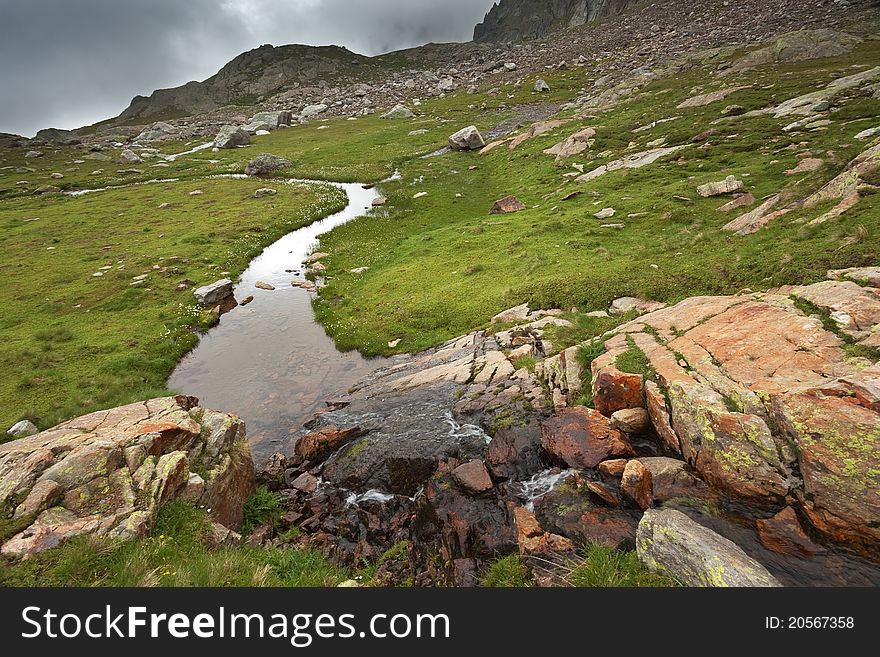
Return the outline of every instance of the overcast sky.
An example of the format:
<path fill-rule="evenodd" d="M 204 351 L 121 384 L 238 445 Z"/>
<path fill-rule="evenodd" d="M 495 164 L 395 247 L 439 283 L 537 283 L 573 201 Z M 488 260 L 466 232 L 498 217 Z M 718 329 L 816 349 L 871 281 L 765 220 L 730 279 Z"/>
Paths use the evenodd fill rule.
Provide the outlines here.
<path fill-rule="evenodd" d="M 32 136 L 41 127 L 77 128 L 119 114 L 136 94 L 149 95 L 152 91 L 210 77 L 235 55 L 263 44 L 343 45 L 354 51 L 370 55 L 427 43 L 470 40 L 474 26 L 492 5 L 494 0 L 0 0 L 0 131 Z"/>

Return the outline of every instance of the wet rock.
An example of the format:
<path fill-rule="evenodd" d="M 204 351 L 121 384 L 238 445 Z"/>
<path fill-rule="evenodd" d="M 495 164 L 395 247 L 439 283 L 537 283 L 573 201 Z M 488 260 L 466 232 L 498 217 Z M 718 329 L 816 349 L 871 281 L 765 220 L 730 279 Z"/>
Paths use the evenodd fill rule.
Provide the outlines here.
<path fill-rule="evenodd" d="M 647 410 L 643 408 L 632 408 L 617 411 L 612 414 L 610 422 L 611 427 L 625 434 L 640 435 L 648 432 L 651 427 L 651 420 Z"/>
<path fill-rule="evenodd" d="M 251 143 L 250 133 L 236 126 L 230 125 L 225 125 L 218 133 L 214 140 L 214 148 L 229 149 L 247 145 Z"/>
<path fill-rule="evenodd" d="M 575 407 L 564 411 L 541 423 L 541 440 L 543 448 L 552 456 L 572 467 L 589 469 L 596 467 L 600 463 L 613 457 L 632 455 L 632 449 L 623 439 L 621 434 L 610 427 L 609 420 L 596 410 L 585 407 Z"/>
<path fill-rule="evenodd" d="M 647 509 L 653 504 L 653 487 L 651 471 L 646 468 L 639 460 L 631 460 L 627 464 L 624 470 L 621 481 L 621 491 L 634 503 L 641 509 Z"/>
<path fill-rule="evenodd" d="M 303 463 L 320 462 L 348 443 L 365 434 L 364 430 L 357 426 L 342 429 L 331 424 L 304 436 L 297 441 L 294 452 L 297 461 Z"/>
<path fill-rule="evenodd" d="M 808 557 L 827 552 L 824 548 L 814 543 L 804 531 L 793 508 L 786 507 L 770 519 L 758 519 L 756 523 L 760 542 L 767 549 L 778 553 L 801 557 Z"/>
<path fill-rule="evenodd" d="M 468 126 L 450 136 L 448 140 L 450 148 L 457 151 L 479 150 L 486 146 L 486 144 L 478 129 L 474 126 Z"/>
<path fill-rule="evenodd" d="M 269 176 L 281 170 L 292 167 L 291 161 L 281 157 L 266 153 L 259 155 L 248 163 L 245 169 L 245 174 L 249 176 Z"/>
<path fill-rule="evenodd" d="M 198 288 L 194 291 L 194 295 L 197 301 L 202 305 L 208 307 L 217 305 L 233 296 L 233 282 L 229 279 L 221 279 L 209 285 Z"/>
<path fill-rule="evenodd" d="M 508 479 L 515 480 L 525 478 L 543 469 L 541 454 L 541 432 L 538 423 L 533 423 L 525 427 L 504 428 L 498 431 L 490 443 L 486 455 L 486 463 L 493 477 L 500 481 Z"/>
<path fill-rule="evenodd" d="M 262 281 L 258 281 L 253 285 L 258 289 L 268 291 L 274 291 L 276 288 L 272 285 L 268 283 Z"/>
<path fill-rule="evenodd" d="M 575 549 L 573 542 L 569 539 L 559 535 L 550 533 L 543 530 L 532 512 L 524 507 L 516 507 L 513 512 L 516 529 L 516 538 L 520 553 L 524 556 L 534 556 L 551 557 L 556 555 L 573 553 Z"/>
<path fill-rule="evenodd" d="M 722 181 L 718 182 L 707 183 L 698 187 L 697 192 L 700 196 L 705 198 L 744 191 L 744 184 L 741 180 L 737 180 L 736 177 L 731 175 L 726 178 Z"/>
<path fill-rule="evenodd" d="M 734 543 L 697 523 L 681 512 L 670 509 L 655 510 L 648 509 L 639 524 L 636 544 L 639 558 L 649 569 L 669 576 L 686 585 L 701 587 L 773 587 L 780 586 L 779 582 L 759 563 L 747 555 Z"/>
<path fill-rule="evenodd" d="M 490 476 L 485 464 L 482 460 L 473 460 L 459 466 L 452 471 L 452 476 L 458 485 L 471 492 L 477 494 L 485 492 L 493 488 L 493 484 Z"/>
<path fill-rule="evenodd" d="M 503 214 L 519 212 L 526 209 L 526 207 L 519 199 L 514 196 L 508 196 L 495 202 L 490 211 L 490 214 Z"/>
<path fill-rule="evenodd" d="M 563 536 L 579 544 L 596 543 L 617 549 L 630 549 L 634 547 L 637 521 L 630 513 L 624 510 L 595 505 L 591 500 L 589 490 L 585 485 L 582 490 L 567 484 L 548 493 L 535 501 L 535 515 L 544 529 L 549 533 Z"/>

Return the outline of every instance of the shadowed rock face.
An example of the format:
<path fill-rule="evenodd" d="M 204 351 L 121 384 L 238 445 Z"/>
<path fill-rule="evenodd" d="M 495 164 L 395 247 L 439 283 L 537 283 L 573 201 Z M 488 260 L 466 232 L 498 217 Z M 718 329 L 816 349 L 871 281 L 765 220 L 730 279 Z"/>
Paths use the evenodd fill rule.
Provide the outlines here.
<path fill-rule="evenodd" d="M 244 502 L 254 489 L 254 468 L 242 421 L 238 417 L 201 408 L 196 398 L 180 396 L 151 400 L 84 416 L 32 436 L 0 445 L 0 508 L 6 508 L 27 527 L 2 545 L 3 556 L 24 557 L 49 549 L 74 536 L 92 534 L 127 540 L 148 534 L 161 506 L 180 498 L 209 509 L 213 521 L 234 529 L 242 522 Z"/>
<path fill-rule="evenodd" d="M 629 5 L 635 4 L 634 0 L 503 0 L 493 6 L 483 21 L 475 27 L 474 41 L 515 41 L 540 37 L 554 30 L 578 26 L 601 18 L 619 13 Z"/>

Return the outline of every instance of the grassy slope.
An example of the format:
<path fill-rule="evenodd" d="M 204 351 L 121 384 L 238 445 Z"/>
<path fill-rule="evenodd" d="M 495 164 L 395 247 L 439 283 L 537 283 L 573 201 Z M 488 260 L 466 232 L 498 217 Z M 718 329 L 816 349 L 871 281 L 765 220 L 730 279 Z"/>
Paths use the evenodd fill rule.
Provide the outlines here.
<path fill-rule="evenodd" d="M 386 354 L 388 340 L 403 338 L 398 350 L 412 352 L 485 324 L 494 313 L 526 300 L 539 307 L 602 309 L 617 296 L 638 295 L 669 302 L 702 293 L 725 293 L 821 279 L 827 269 L 880 261 L 880 198 L 871 195 L 837 221 L 810 228 L 801 223 L 830 209 L 828 205 L 790 214 L 751 237 L 735 237 L 719 229 L 736 215 L 715 212 L 728 198 L 700 199 L 695 192 L 696 185 L 736 174 L 759 199 L 793 182 L 806 191 L 831 178 L 867 145 L 851 136 L 877 122 L 880 99 L 848 98 L 828 129 L 789 136 L 780 129 L 794 119 L 747 118 L 720 124 L 709 149 L 694 147 L 643 169 L 613 172 L 584 185 L 561 177 L 566 170 L 540 152 L 585 124 L 599 128 L 593 151 L 569 162 L 585 164 L 588 170 L 626 154 L 646 149 L 648 142 L 666 136 L 668 145 L 684 143 L 708 128 L 728 103 L 754 110 L 812 90 L 839 75 L 853 73 L 852 64 L 870 65 L 880 56 L 880 44 L 871 41 L 850 57 L 753 71 L 725 79 L 724 86 L 745 83 L 755 85 L 708 107 L 676 111 L 675 106 L 691 94 L 723 86 L 699 70 L 655 82 L 638 96 L 611 111 L 529 141 L 512 153 L 501 147 L 487 156 L 454 153 L 405 163 L 402 182 L 388 185 L 389 207 L 340 228 L 323 240 L 331 273 L 337 273 L 317 304 L 317 314 L 341 347 Z M 782 173 L 796 165 L 798 152 L 810 148 L 827 162 L 819 172 L 790 177 Z M 530 209 L 504 218 L 487 216 L 493 200 L 516 193 Z M 592 215 L 604 207 L 616 208 L 612 223 L 625 222 L 625 230 L 603 229 Z M 631 131 L 637 127 L 668 116 L 682 117 L 639 134 Z M 368 274 L 356 277 L 339 272 L 369 265 Z M 557 73 L 550 84 L 577 77 L 582 72 Z M 563 195 L 578 189 L 583 195 L 562 203 Z M 445 131 L 467 122 L 464 117 Z M 412 199 L 421 190 L 429 196 Z M 628 220 L 630 213 L 647 215 Z"/>
<path fill-rule="evenodd" d="M 284 234 L 344 205 L 344 195 L 334 188 L 278 185 L 279 195 L 255 200 L 252 193 L 265 182 L 223 179 L 139 186 L 83 196 L 9 199 L 0 204 L 0 250 L 4 255 L 0 270 L 7 282 L 0 290 L 0 366 L 5 374 L 0 380 L 0 426 L 8 426 L 26 415 L 44 427 L 89 411 L 162 394 L 166 378 L 177 361 L 198 340 L 190 328 L 198 323 L 198 311 L 191 291 L 175 291 L 176 284 L 187 279 L 202 285 L 221 278 L 225 271 L 235 277 L 262 248 Z M 130 287 L 133 278 L 145 273 L 149 275 L 143 287 Z M 161 203 L 171 203 L 170 209 L 157 209 Z M 109 266 L 101 278 L 92 275 Z M 198 188 L 203 195 L 188 195 Z"/>

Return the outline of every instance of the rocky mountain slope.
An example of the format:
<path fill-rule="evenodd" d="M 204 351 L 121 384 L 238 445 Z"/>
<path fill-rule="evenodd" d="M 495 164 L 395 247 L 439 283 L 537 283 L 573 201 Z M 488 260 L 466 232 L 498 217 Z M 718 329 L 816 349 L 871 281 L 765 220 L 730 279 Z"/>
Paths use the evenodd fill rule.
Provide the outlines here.
<path fill-rule="evenodd" d="M 482 22 L 474 28 L 474 41 L 516 41 L 541 37 L 554 30 L 580 26 L 604 17 L 615 15 L 636 4 L 637 0 L 503 0 L 493 6 Z"/>

